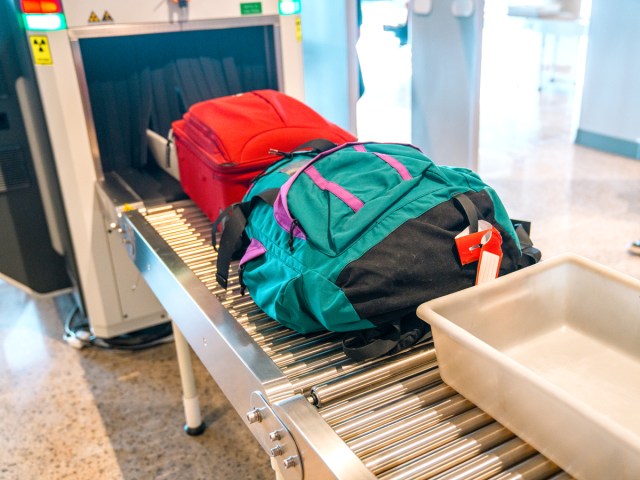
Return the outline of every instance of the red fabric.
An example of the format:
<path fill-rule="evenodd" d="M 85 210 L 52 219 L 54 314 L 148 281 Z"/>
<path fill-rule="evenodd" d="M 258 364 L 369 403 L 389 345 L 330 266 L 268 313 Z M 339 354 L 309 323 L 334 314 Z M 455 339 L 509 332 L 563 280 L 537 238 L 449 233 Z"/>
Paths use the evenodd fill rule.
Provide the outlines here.
<path fill-rule="evenodd" d="M 261 172 L 280 157 L 268 153 L 270 149 L 288 152 L 308 141 L 321 138 L 340 144 L 357 140 L 353 135 L 327 120 L 300 101 L 275 90 L 258 90 L 242 94 L 217 98 L 201 102 L 192 106 L 182 119 L 173 123 L 182 186 L 187 194 L 213 220 L 227 206 L 242 199 L 252 180 Z"/>

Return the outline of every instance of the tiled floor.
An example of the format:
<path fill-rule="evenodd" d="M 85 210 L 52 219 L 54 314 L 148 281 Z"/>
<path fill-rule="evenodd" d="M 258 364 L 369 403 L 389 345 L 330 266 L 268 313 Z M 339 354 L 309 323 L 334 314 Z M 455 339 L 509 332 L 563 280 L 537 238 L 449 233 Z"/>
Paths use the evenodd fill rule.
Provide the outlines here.
<path fill-rule="evenodd" d="M 182 431 L 183 418 L 180 386 L 173 344 L 134 353 L 94 348 L 75 350 L 63 342 L 63 320 L 73 307 L 66 296 L 56 299 L 33 299 L 11 285 L 0 281 L 0 479 L 251 479 L 274 478 L 266 456 L 198 361 L 194 362 L 204 415 L 209 427 L 202 437 L 187 437 Z M 512 216 L 533 221 L 533 239 L 547 257 L 566 251 L 577 252 L 640 279 L 640 258 L 627 254 L 626 243 L 640 237 L 640 161 L 622 158 L 573 145 L 575 89 L 571 85 L 552 84 L 538 93 L 535 77 L 523 80 L 507 67 L 498 75 L 487 74 L 483 88 L 480 174 L 497 189 Z M 508 65 L 504 58 L 487 53 L 484 61 L 489 73 L 497 62 Z"/>

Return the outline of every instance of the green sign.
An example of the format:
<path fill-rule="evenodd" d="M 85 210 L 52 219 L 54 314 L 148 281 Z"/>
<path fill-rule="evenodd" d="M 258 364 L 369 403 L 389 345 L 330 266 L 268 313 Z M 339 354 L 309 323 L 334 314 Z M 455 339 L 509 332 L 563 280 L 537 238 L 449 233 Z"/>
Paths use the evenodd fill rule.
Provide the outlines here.
<path fill-rule="evenodd" d="M 241 11 L 241 15 L 247 15 L 262 14 L 262 2 L 251 2 L 249 3 L 240 3 Z"/>

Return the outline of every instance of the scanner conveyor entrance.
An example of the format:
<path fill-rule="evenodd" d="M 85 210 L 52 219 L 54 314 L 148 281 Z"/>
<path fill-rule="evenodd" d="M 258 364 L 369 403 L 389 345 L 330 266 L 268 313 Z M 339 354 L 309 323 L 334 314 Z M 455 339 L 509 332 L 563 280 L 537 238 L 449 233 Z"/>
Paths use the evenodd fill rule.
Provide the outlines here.
<path fill-rule="evenodd" d="M 94 129 L 99 165 L 106 182 L 117 176 L 147 205 L 171 202 L 187 198 L 178 182 L 158 166 L 149 149 L 147 129 L 167 138 L 170 131 L 172 122 L 179 119 L 195 103 L 209 99 L 262 88 L 279 89 L 273 24 L 230 28 L 88 38 L 78 39 L 78 51 L 82 62 L 87 99 Z"/>

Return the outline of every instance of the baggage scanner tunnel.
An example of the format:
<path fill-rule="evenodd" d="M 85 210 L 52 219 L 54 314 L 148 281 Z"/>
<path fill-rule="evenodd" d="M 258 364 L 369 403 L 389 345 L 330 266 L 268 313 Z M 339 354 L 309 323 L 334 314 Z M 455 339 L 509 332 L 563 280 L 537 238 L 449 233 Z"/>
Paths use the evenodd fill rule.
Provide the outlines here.
<path fill-rule="evenodd" d="M 160 166 L 168 166 L 169 156 L 155 160 L 148 146 L 147 129 L 168 138 L 172 122 L 181 118 L 191 105 L 209 99 L 257 89 L 279 89 L 273 25 L 231 28 L 79 39 L 77 51 L 83 67 L 86 90 L 85 101 L 90 107 L 90 117 L 95 133 L 93 140 L 96 144 L 98 176 L 102 173 L 106 182 L 125 183 L 147 206 L 186 198 L 178 181 L 166 173 Z"/>

